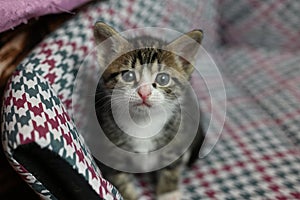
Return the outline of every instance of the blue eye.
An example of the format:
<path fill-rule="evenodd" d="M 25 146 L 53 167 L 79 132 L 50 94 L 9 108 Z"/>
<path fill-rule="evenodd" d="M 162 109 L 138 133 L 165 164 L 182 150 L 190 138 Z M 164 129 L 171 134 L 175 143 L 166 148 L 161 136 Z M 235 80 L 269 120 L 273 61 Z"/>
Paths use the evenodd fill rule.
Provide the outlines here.
<path fill-rule="evenodd" d="M 122 74 L 122 79 L 126 82 L 131 82 L 135 80 L 136 79 L 135 72 L 126 70 L 127 71 L 123 71 Z"/>
<path fill-rule="evenodd" d="M 167 85 L 170 81 L 170 75 L 166 73 L 159 73 L 156 77 L 155 82 L 162 86 L 163 86 Z"/>

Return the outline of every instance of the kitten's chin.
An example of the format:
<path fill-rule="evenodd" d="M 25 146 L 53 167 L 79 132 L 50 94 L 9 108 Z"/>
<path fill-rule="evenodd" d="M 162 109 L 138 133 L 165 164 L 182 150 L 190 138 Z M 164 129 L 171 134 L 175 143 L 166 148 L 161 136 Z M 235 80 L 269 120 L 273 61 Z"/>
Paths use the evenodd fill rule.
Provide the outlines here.
<path fill-rule="evenodd" d="M 143 118 L 149 116 L 150 111 L 152 108 L 152 106 L 149 106 L 141 104 L 135 104 L 130 107 L 129 112 L 132 118 Z"/>

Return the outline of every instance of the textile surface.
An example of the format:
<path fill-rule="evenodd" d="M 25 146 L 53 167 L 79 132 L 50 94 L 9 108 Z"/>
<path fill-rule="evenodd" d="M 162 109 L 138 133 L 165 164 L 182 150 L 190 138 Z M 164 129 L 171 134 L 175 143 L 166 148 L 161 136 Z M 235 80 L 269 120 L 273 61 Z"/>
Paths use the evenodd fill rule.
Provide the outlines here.
<path fill-rule="evenodd" d="M 183 32 L 196 28 L 203 28 L 205 35 L 204 46 L 216 61 L 221 72 L 226 91 L 226 96 L 218 96 L 217 105 L 226 100 L 226 118 L 220 138 L 212 150 L 203 158 L 199 159 L 191 169 L 184 168 L 180 187 L 183 199 L 300 199 L 300 188 L 299 109 L 300 95 L 298 91 L 300 86 L 299 75 L 299 47 L 297 42 L 291 45 L 283 38 L 264 41 L 261 32 L 256 32 L 257 27 L 270 25 L 265 23 L 265 18 L 261 18 L 262 26 L 259 21 L 246 33 L 234 30 L 238 25 L 238 19 L 242 21 L 246 18 L 226 17 L 224 13 L 237 5 L 222 2 L 202 3 L 195 1 L 158 1 L 126 0 L 95 3 L 81 12 L 42 42 L 22 63 L 11 79 L 6 89 L 3 110 L 2 138 L 7 154 L 15 168 L 34 189 L 45 198 L 55 198 L 34 176 L 13 159 L 13 150 L 18 146 L 30 142 L 34 142 L 57 153 L 78 171 L 101 197 L 108 199 L 121 198 L 115 188 L 102 177 L 99 169 L 94 163 L 92 156 L 72 120 L 72 90 L 77 71 L 83 60 L 94 46 L 92 34 L 93 24 L 98 20 L 104 21 L 120 31 L 132 28 L 152 26 L 168 28 Z M 137 175 L 135 181 L 141 199 L 154 199 L 155 188 L 150 175 Z M 200 101 L 202 111 L 207 123 L 211 110 L 211 98 L 200 81 L 192 80 Z M 216 94 L 223 89 L 215 82 L 217 74 L 204 67 L 203 72 L 210 73 L 210 83 Z M 209 122 L 215 127 L 222 125 L 222 109 L 216 109 L 215 120 Z M 259 8 L 276 7 L 276 3 L 259 3 Z M 268 11 L 277 17 L 278 8 Z M 252 16 L 240 10 L 241 15 Z M 236 19 L 232 24 L 225 21 Z M 249 4 L 241 6 L 247 10 Z M 238 36 L 233 36 L 233 32 L 239 32 Z M 296 28 L 291 34 L 298 32 Z M 224 11 L 220 11 L 223 5 Z"/>

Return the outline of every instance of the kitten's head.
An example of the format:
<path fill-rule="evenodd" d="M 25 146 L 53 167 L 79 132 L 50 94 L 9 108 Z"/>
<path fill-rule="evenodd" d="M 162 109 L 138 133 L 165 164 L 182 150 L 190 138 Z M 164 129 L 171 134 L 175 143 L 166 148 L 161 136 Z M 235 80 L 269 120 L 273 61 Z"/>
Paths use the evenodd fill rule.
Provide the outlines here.
<path fill-rule="evenodd" d="M 110 37 L 110 40 L 105 49 L 101 44 L 98 50 L 98 60 L 100 65 L 106 67 L 103 73 L 102 79 L 104 88 L 112 93 L 115 92 L 116 98 L 110 100 L 118 102 L 122 105 L 122 101 L 127 101 L 129 104 L 129 110 L 136 116 L 150 110 L 159 114 L 161 106 L 172 113 L 176 108 L 187 84 L 194 69 L 193 65 L 186 60 L 193 60 L 196 53 L 199 47 L 203 34 L 201 30 L 195 30 L 187 33 L 181 36 L 169 43 L 150 37 L 138 37 L 131 39 L 126 39 L 120 35 L 111 27 L 101 22 L 96 22 L 94 30 L 94 34 L 97 45 Z M 113 61 L 108 61 L 113 54 L 117 55 Z M 172 52 L 183 52 L 180 56 Z M 131 49 L 129 52 L 127 49 Z"/>

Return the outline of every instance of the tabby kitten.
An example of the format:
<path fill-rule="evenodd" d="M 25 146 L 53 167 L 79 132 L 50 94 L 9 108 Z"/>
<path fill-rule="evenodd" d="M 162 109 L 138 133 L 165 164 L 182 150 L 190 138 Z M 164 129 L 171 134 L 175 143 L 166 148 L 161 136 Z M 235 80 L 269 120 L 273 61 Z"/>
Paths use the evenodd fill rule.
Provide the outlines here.
<path fill-rule="evenodd" d="M 98 47 L 98 63 L 103 69 L 103 74 L 98 86 L 95 100 L 98 120 L 104 132 L 111 142 L 117 146 L 127 151 L 142 153 L 148 153 L 154 151 L 163 147 L 173 139 L 179 128 L 181 114 L 180 105 L 185 97 L 184 94 L 185 88 L 188 84 L 192 73 L 194 69 L 193 65 L 183 58 L 171 52 L 175 49 L 186 53 L 189 58 L 194 58 L 199 46 L 191 42 L 191 38 L 200 44 L 203 34 L 201 30 L 196 30 L 189 32 L 169 43 L 163 41 L 152 37 L 137 37 L 130 39 L 120 36 L 116 30 L 102 22 L 96 22 L 94 29 L 94 36 L 97 45 L 108 39 L 113 37 L 106 48 Z M 170 165 L 162 169 L 157 172 L 157 199 L 179 199 L 180 195 L 178 191 L 178 183 L 180 175 L 180 169 L 183 162 L 183 155 Z M 116 186 L 124 198 L 130 200 L 139 199 L 133 185 L 130 174 L 110 169 L 111 170 L 104 170 L 104 176 Z M 199 150 L 203 141 L 204 137 L 200 126 L 198 126 L 198 133 L 188 152 L 190 156 L 188 164 L 191 164 L 198 156 Z M 112 62 L 109 60 L 113 55 L 121 52 L 126 52 L 117 56 Z M 126 49 L 134 49 L 127 52 Z M 132 126 L 133 122 L 137 126 Z"/>

